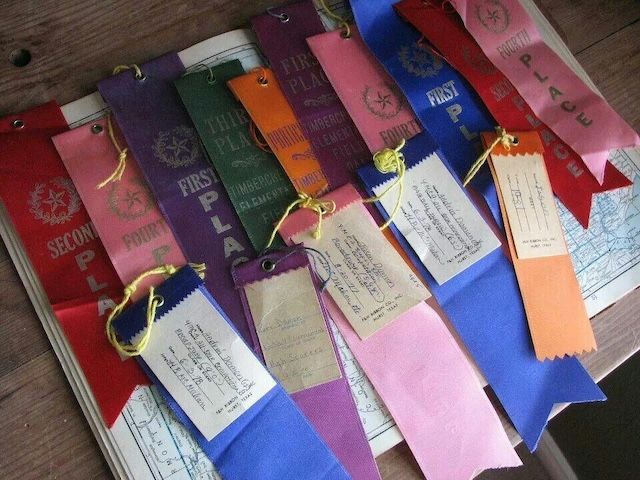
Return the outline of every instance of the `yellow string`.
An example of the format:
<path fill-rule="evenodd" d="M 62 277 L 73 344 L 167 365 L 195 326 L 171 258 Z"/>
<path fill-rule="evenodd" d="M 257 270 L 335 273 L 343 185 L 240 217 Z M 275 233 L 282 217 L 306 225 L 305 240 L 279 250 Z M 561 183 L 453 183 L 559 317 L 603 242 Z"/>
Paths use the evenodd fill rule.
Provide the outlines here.
<path fill-rule="evenodd" d="M 122 72 L 126 70 L 133 69 L 135 72 L 135 77 L 136 79 L 140 79 L 144 78 L 144 75 L 138 65 L 134 64 L 130 64 L 132 65 L 119 65 L 115 67 L 112 74 L 115 75 Z"/>
<path fill-rule="evenodd" d="M 463 180 L 463 186 L 466 186 L 473 178 L 484 164 L 491 153 L 500 142 L 506 150 L 509 151 L 512 145 L 516 145 L 517 143 L 516 137 L 507 133 L 503 127 L 497 126 L 495 129 L 498 136 L 485 150 L 479 158 L 473 164 Z"/>
<path fill-rule="evenodd" d="M 345 38 L 351 38 L 351 32 L 350 27 L 348 23 L 345 19 L 331 11 L 324 0 L 319 0 L 319 2 L 325 11 L 328 16 L 329 16 L 338 22 L 339 26 L 345 28 L 345 30 L 342 35 Z"/>
<path fill-rule="evenodd" d="M 133 294 L 137 289 L 140 283 L 146 278 L 153 275 L 173 275 L 179 269 L 172 265 L 162 265 L 142 273 L 135 278 L 131 283 L 124 288 L 124 296 L 122 300 L 110 313 L 106 323 L 106 334 L 109 341 L 121 354 L 131 357 L 140 355 L 147 345 L 150 338 L 151 332 L 155 319 L 156 311 L 157 307 L 163 303 L 163 299 L 155 294 L 155 290 L 152 285 L 149 289 L 146 324 L 144 335 L 136 345 L 124 345 L 119 342 L 114 328 L 112 324 L 116 317 L 121 313 Z M 204 272 L 207 267 L 203 264 L 192 264 L 188 264 L 196 271 L 201 278 L 204 278 Z"/>
<path fill-rule="evenodd" d="M 395 149 L 385 148 L 384 150 L 377 152 L 373 155 L 374 164 L 378 171 L 384 174 L 393 173 L 397 173 L 397 177 L 395 181 L 384 190 L 380 195 L 363 200 L 364 203 L 379 201 L 393 189 L 397 184 L 399 187 L 398 198 L 394 209 L 386 222 L 379 229 L 384 230 L 391 224 L 401 205 L 404 187 L 403 180 L 406 169 L 404 159 L 404 155 L 399 151 L 405 146 L 405 141 L 403 138 Z"/>
<path fill-rule="evenodd" d="M 123 174 L 126 166 L 126 159 L 128 148 L 121 149 L 115 137 L 113 128 L 111 114 L 107 118 L 107 122 L 108 132 L 111 140 L 115 148 L 118 152 L 119 163 L 113 173 L 107 178 L 97 185 L 97 190 L 102 188 L 112 181 L 121 180 Z"/>
<path fill-rule="evenodd" d="M 272 244 L 278 231 L 288 216 L 295 207 L 310 209 L 318 215 L 318 222 L 313 234 L 313 238 L 317 239 L 321 237 L 321 228 L 323 215 L 327 213 L 333 213 L 336 209 L 336 203 L 332 200 L 327 200 L 325 201 L 319 200 L 303 192 L 300 192 L 297 199 L 288 206 L 283 215 L 274 228 L 265 250 L 269 248 Z"/>

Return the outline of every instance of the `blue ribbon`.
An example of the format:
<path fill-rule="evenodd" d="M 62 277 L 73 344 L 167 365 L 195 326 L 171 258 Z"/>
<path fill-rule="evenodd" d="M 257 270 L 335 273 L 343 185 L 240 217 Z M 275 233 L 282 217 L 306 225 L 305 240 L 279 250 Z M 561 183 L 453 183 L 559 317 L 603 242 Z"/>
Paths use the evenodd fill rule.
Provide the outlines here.
<path fill-rule="evenodd" d="M 279 383 L 262 398 L 210 441 L 205 438 L 153 373 L 141 357 L 137 357 L 140 364 L 177 417 L 189 430 L 203 450 L 225 479 L 250 480 L 314 479 L 331 480 L 346 480 L 351 479 L 343 467 L 321 439 Z M 204 286 L 202 281 L 191 267 L 186 266 L 154 290 L 156 294 L 164 298 L 164 304 L 157 307 L 156 320 L 177 305 L 191 293 L 199 289 L 239 336 L 236 329 Z M 113 325 L 120 336 L 128 342 L 145 327 L 147 300 L 146 296 L 117 317 Z"/>
<path fill-rule="evenodd" d="M 440 286 L 429 273 L 406 240 L 392 222 L 391 228 L 455 327 L 530 450 L 535 449 L 546 424 L 553 405 L 560 402 L 582 402 L 607 399 L 576 358 L 572 357 L 542 362 L 537 360 L 531 342 L 523 304 L 512 264 L 499 248 Z M 426 131 L 408 141 L 402 151 L 409 176 L 413 167 L 432 152 L 436 152 L 457 182 L 461 185 L 454 171 Z M 357 170 L 371 196 L 375 187 L 388 180 L 389 176 L 379 172 L 372 163 Z M 389 217 L 381 204 L 376 202 L 384 217 Z"/>
<path fill-rule="evenodd" d="M 493 132 L 497 123 L 476 93 L 464 78 L 444 60 L 434 53 L 419 31 L 401 19 L 392 8 L 396 0 L 381 0 L 365 1 L 352 0 L 352 6 L 358 26 L 365 42 L 402 89 L 421 123 L 437 141 L 459 178 L 463 178 L 482 151 L 480 132 Z M 503 223 L 495 186 L 488 168 L 483 168 L 474 178 L 471 184 L 485 199 L 495 220 L 502 230 Z"/>

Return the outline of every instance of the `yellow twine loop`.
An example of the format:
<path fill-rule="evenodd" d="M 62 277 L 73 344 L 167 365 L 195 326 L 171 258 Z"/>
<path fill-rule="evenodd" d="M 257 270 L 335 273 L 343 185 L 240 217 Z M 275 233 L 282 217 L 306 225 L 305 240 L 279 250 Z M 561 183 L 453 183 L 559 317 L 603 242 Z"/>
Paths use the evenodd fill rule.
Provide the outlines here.
<path fill-rule="evenodd" d="M 363 200 L 363 202 L 368 203 L 379 201 L 397 185 L 399 186 L 398 198 L 394 209 L 388 219 L 379 229 L 384 230 L 391 224 L 401 205 L 404 187 L 403 180 L 406 169 L 404 159 L 404 155 L 399 151 L 405 146 L 405 141 L 403 138 L 395 149 L 386 148 L 381 151 L 377 152 L 373 155 L 374 164 L 378 171 L 384 174 L 393 173 L 397 173 L 397 177 L 395 181 L 384 190 L 380 195 Z"/>
<path fill-rule="evenodd" d="M 332 200 L 323 201 L 315 198 L 303 192 L 300 192 L 297 199 L 288 206 L 283 215 L 274 228 L 265 250 L 269 248 L 275 239 L 276 234 L 288 216 L 295 207 L 310 209 L 318 215 L 318 222 L 313 234 L 313 238 L 317 239 L 321 237 L 321 228 L 323 216 L 324 214 L 336 212 L 336 203 Z"/>
<path fill-rule="evenodd" d="M 319 2 L 328 16 L 332 18 L 338 22 L 339 26 L 345 29 L 342 33 L 343 38 L 351 38 L 351 32 L 350 27 L 348 23 L 345 19 L 331 11 L 324 0 L 319 0 Z"/>
<path fill-rule="evenodd" d="M 122 355 L 131 357 L 140 355 L 147 345 L 149 341 L 153 324 L 154 324 L 157 307 L 162 305 L 164 301 L 160 296 L 155 295 L 155 290 L 152 285 L 149 289 L 146 324 L 144 335 L 136 345 L 124 345 L 119 342 L 115 330 L 112 325 L 116 317 L 121 313 L 140 283 L 146 278 L 153 275 L 173 275 L 179 269 L 172 265 L 161 265 L 138 275 L 131 283 L 124 288 L 124 296 L 122 300 L 110 313 L 106 323 L 106 334 L 109 341 Z M 197 272 L 200 278 L 204 278 L 204 272 L 207 267 L 203 264 L 192 264 L 188 264 Z"/>
<path fill-rule="evenodd" d="M 122 72 L 127 70 L 132 69 L 135 71 L 135 78 L 139 80 L 143 79 L 145 76 L 142 72 L 138 65 L 134 64 L 130 64 L 132 65 L 119 65 L 115 67 L 112 74 L 115 75 Z"/>
<path fill-rule="evenodd" d="M 479 158 L 473 164 L 463 180 L 463 186 L 466 186 L 474 177 L 484 164 L 495 147 L 500 143 L 501 143 L 505 150 L 509 151 L 512 145 L 518 145 L 517 137 L 507 133 L 503 127 L 497 126 L 495 129 L 498 136 L 496 138 L 485 150 Z"/>
<path fill-rule="evenodd" d="M 113 128 L 111 114 L 107 118 L 107 122 L 108 132 L 111 140 L 115 148 L 118 152 L 119 163 L 113 173 L 107 178 L 103 181 L 97 185 L 97 190 L 102 188 L 112 181 L 121 180 L 123 174 L 126 166 L 126 159 L 128 148 L 121 149 L 115 137 Z"/>

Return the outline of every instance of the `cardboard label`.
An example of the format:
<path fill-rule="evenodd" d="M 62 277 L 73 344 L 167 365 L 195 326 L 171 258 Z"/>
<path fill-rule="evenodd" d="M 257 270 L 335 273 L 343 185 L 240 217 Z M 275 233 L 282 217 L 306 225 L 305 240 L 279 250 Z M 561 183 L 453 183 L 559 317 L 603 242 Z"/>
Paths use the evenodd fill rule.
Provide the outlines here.
<path fill-rule="evenodd" d="M 331 264 L 331 280 L 328 285 L 328 291 L 361 339 L 367 338 L 399 316 L 429 297 L 429 293 L 400 256 L 389 243 L 371 220 L 365 216 L 359 204 L 353 203 L 322 222 L 321 238 L 315 240 L 312 235 L 315 226 L 292 237 L 293 242 L 306 244 L 320 250 Z"/>
<path fill-rule="evenodd" d="M 425 266 L 440 285 L 472 265 L 500 246 L 499 241 L 444 165 L 436 153 L 432 153 L 407 171 L 404 177 L 404 191 L 401 208 L 394 218 L 394 224 L 409 243 Z M 380 199 L 387 213 L 393 211 L 398 196 L 394 191 Z M 373 190 L 376 195 L 380 195 L 396 179 L 395 175 L 386 182 L 376 186 Z"/>
<path fill-rule="evenodd" d="M 270 391 L 276 384 L 242 340 L 199 289 L 194 291 L 172 309 L 155 321 L 150 341 L 141 356 L 171 395 L 208 441 L 212 439 Z M 138 338 L 134 338 L 132 343 L 137 343 Z"/>
<path fill-rule="evenodd" d="M 518 156 L 495 155 L 491 156 L 496 176 L 496 180 L 499 184 L 517 256 L 522 259 L 564 255 L 568 253 L 554 199 L 542 156 L 537 154 L 516 155 Z"/>
<path fill-rule="evenodd" d="M 245 291 L 266 365 L 288 392 L 292 393 L 326 383 L 341 378 L 340 370 L 326 324 L 309 271 L 306 266 L 245 286 Z"/>

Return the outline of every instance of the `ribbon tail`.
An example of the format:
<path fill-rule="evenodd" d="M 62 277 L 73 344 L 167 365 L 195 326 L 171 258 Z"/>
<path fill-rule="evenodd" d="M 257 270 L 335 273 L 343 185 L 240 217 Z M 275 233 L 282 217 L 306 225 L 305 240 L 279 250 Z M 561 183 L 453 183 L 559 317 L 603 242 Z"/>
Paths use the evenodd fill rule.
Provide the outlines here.
<path fill-rule="evenodd" d="M 633 180 L 628 178 L 614 166 L 611 162 L 607 162 L 605 169 L 605 173 L 604 182 L 601 186 L 600 184 L 594 192 L 599 193 L 614 190 L 620 188 L 627 187 L 633 185 Z"/>
<path fill-rule="evenodd" d="M 534 451 L 537 447 L 543 432 L 547 424 L 554 405 L 558 403 L 582 403 L 607 400 L 606 396 L 577 359 L 572 357 L 561 360 L 544 361 L 553 365 L 547 372 L 548 382 L 536 393 L 534 389 L 522 389 L 518 402 L 522 404 L 518 407 L 522 415 L 512 416 L 511 418 L 530 451 Z M 530 409 L 526 408 L 528 402 Z"/>

